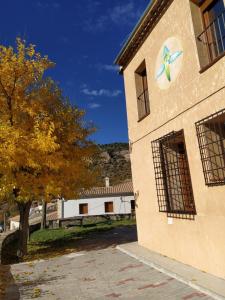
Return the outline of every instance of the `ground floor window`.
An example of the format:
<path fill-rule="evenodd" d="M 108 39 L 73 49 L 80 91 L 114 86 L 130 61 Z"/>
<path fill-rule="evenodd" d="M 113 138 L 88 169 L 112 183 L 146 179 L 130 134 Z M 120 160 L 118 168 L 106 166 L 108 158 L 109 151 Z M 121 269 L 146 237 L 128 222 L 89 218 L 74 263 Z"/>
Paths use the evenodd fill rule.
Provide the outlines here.
<path fill-rule="evenodd" d="M 196 213 L 189 167 L 183 130 L 177 132 L 173 132 L 152 142 L 152 148 L 156 185 L 159 207 L 159 211 L 163 212 L 181 214 L 194 214 Z"/>
<path fill-rule="evenodd" d="M 131 211 L 134 211 L 135 209 L 135 200 L 131 200 L 130 204 L 131 202 Z"/>
<path fill-rule="evenodd" d="M 207 185 L 221 185 L 225 184 L 225 109 L 222 110 L 203 119 L 196 123 L 196 127 L 199 145 L 205 180 Z"/>
<path fill-rule="evenodd" d="M 88 214 L 88 204 L 86 203 L 82 203 L 84 204 L 79 204 L 79 214 Z"/>
<path fill-rule="evenodd" d="M 105 207 L 105 213 L 112 213 L 114 211 L 113 206 L 113 202 L 106 202 L 104 203 Z"/>

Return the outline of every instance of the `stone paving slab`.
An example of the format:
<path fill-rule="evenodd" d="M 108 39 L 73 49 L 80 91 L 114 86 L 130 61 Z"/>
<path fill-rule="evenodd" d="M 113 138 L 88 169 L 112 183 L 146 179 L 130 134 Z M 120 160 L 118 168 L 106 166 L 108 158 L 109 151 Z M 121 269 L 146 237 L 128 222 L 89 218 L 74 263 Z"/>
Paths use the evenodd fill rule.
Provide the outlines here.
<path fill-rule="evenodd" d="M 208 296 L 182 283 L 171 277 L 160 272 L 155 269 L 144 264 L 114 248 L 110 248 L 86 252 L 73 253 L 45 261 L 12 265 L 11 270 L 14 280 L 14 284 L 8 287 L 6 300 L 15 300 L 19 299 L 24 300 L 38 299 L 47 300 L 93 300 L 91 299 L 106 300 L 114 299 L 159 300 L 200 300 L 198 299 L 208 300 L 213 299 Z"/>
<path fill-rule="evenodd" d="M 225 280 L 212 275 L 201 271 L 197 269 L 174 260 L 145 248 L 141 246 L 136 242 L 135 242 L 117 246 L 117 249 L 144 263 L 149 266 L 154 268 L 188 285 L 200 291 L 209 295 L 214 299 L 221 300 L 225 300 Z"/>

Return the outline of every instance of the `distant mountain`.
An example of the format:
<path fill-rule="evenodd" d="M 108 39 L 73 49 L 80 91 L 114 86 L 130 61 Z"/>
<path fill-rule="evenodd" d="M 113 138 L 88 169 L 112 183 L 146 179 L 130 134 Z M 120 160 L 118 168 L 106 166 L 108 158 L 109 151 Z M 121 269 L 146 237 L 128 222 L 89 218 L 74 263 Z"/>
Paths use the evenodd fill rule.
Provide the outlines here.
<path fill-rule="evenodd" d="M 100 158 L 98 163 L 100 166 L 101 176 L 100 181 L 104 186 L 104 179 L 105 177 L 109 177 L 110 181 L 110 185 L 117 184 L 122 182 L 126 180 L 130 180 L 132 178 L 131 175 L 131 169 L 129 149 L 129 144 L 127 143 L 114 143 L 110 144 L 107 144 L 99 145 L 100 150 L 101 150 Z"/>

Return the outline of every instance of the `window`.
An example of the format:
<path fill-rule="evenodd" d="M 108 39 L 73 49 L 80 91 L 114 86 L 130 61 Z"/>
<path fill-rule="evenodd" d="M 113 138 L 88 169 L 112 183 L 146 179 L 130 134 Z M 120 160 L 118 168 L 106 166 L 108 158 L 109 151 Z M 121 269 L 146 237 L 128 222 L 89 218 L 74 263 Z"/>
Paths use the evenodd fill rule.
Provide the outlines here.
<path fill-rule="evenodd" d="M 159 211 L 163 212 L 181 214 L 196 214 L 191 181 L 185 143 L 183 130 L 178 132 L 173 132 L 159 139 L 152 142 L 152 148 L 157 194 L 159 207 Z"/>
<path fill-rule="evenodd" d="M 82 203 L 84 204 L 79 204 L 79 214 L 88 214 L 88 204 L 86 203 Z"/>
<path fill-rule="evenodd" d="M 134 211 L 135 209 L 135 200 L 131 200 L 131 211 Z"/>
<path fill-rule="evenodd" d="M 224 109 L 196 123 L 196 127 L 199 145 L 205 180 L 207 185 L 225 185 L 225 109 Z"/>
<path fill-rule="evenodd" d="M 105 205 L 105 213 L 112 213 L 114 211 L 113 208 L 113 202 L 106 202 L 104 203 Z"/>
<path fill-rule="evenodd" d="M 149 97 L 147 79 L 147 75 L 145 63 L 144 61 L 140 66 L 135 73 L 136 91 L 137 95 L 137 99 L 138 115 L 139 121 L 146 117 L 150 112 Z"/>
<path fill-rule="evenodd" d="M 200 62 L 202 68 L 212 64 L 225 54 L 225 9 L 224 0 L 207 0 L 203 1 L 195 0 L 191 1 L 198 5 L 191 4 L 193 21 L 197 38 L 197 45 L 199 54 Z"/>

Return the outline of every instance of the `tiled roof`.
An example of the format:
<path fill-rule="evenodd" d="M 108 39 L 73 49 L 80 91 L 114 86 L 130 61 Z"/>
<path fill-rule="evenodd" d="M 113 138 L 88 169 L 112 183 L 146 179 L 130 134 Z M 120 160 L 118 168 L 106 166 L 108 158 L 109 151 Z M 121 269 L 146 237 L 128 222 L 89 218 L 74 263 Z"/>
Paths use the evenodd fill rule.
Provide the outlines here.
<path fill-rule="evenodd" d="M 112 186 L 106 187 L 95 187 L 85 191 L 81 193 L 81 198 L 100 197 L 107 196 L 122 195 L 133 194 L 133 186 L 132 181 L 128 181 L 126 182 Z"/>
<path fill-rule="evenodd" d="M 56 211 L 52 211 L 54 212 L 47 213 L 47 216 L 46 214 L 47 221 L 51 221 L 59 219 L 58 218 L 58 212 Z M 40 213 L 39 215 L 34 218 L 29 218 L 30 222 L 30 224 L 32 224 L 36 222 L 41 222 L 41 220 L 42 214 Z M 18 215 L 9 219 L 11 221 L 19 222 L 20 216 Z"/>
<path fill-rule="evenodd" d="M 18 215 L 10 218 L 8 219 L 11 221 L 19 222 L 20 218 L 20 216 Z"/>
<path fill-rule="evenodd" d="M 53 221 L 58 219 L 58 212 L 56 211 L 52 212 L 47 214 L 47 221 Z"/>

